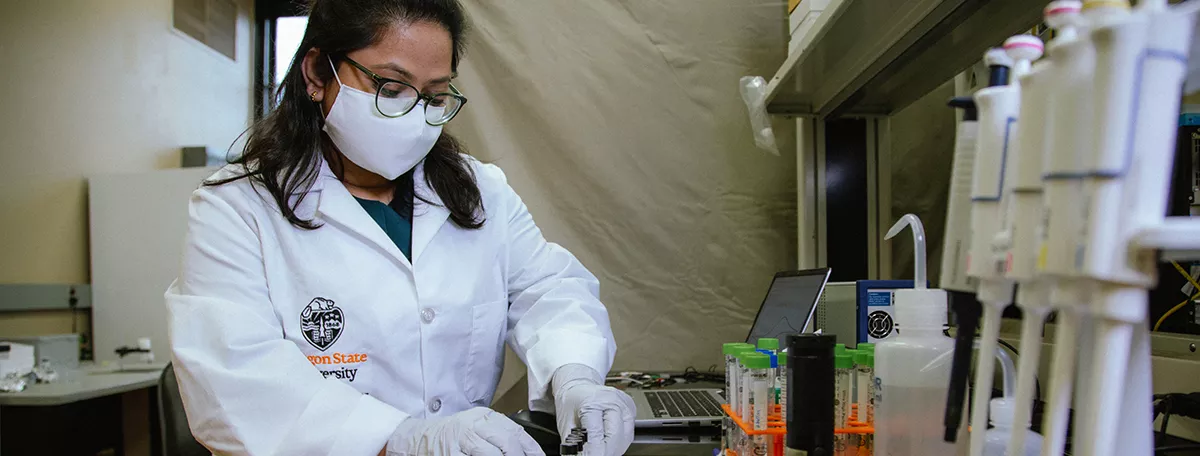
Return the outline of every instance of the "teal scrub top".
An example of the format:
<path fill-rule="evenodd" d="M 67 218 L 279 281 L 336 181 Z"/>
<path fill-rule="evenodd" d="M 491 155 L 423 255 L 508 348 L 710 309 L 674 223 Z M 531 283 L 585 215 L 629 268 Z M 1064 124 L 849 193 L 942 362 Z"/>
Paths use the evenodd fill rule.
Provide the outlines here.
<path fill-rule="evenodd" d="M 405 256 L 411 261 L 412 221 L 411 209 L 405 214 L 401 214 L 393 207 L 378 201 L 356 198 L 358 202 L 369 215 L 381 228 Z"/>

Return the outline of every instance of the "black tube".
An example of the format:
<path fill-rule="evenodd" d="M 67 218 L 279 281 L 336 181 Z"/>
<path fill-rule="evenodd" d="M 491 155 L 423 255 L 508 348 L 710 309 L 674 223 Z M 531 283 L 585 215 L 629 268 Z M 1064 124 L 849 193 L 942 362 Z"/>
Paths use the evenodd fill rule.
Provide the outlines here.
<path fill-rule="evenodd" d="M 972 97 L 966 96 L 968 97 L 953 97 L 948 103 L 949 106 L 956 108 L 962 109 L 964 110 L 963 121 L 971 121 L 973 122 L 978 120 L 978 112 L 974 101 Z"/>
<path fill-rule="evenodd" d="M 804 451 L 810 456 L 832 456 L 834 435 L 834 358 L 833 354 L 836 338 L 830 335 L 789 335 L 787 339 L 788 353 L 788 407 L 786 420 L 787 428 L 786 446 L 790 449 Z"/>
<path fill-rule="evenodd" d="M 989 80 L 988 87 L 1001 86 L 1009 85 L 1009 75 L 1010 69 L 1008 66 L 1000 65 L 989 66 Z"/>
<path fill-rule="evenodd" d="M 944 423 L 945 428 L 944 441 L 952 443 L 956 441 L 963 414 L 972 357 L 974 350 L 974 340 L 982 311 L 982 305 L 969 293 L 950 291 L 951 308 L 954 313 L 957 329 L 953 358 L 945 408 Z"/>

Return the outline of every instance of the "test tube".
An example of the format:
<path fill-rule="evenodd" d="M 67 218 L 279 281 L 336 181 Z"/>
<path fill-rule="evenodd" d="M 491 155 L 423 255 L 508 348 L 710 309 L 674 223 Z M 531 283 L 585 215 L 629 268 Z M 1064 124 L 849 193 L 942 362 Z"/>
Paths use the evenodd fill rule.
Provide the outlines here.
<path fill-rule="evenodd" d="M 834 345 L 833 359 L 836 363 L 836 357 L 842 355 L 853 352 L 853 349 L 848 349 L 845 344 L 838 344 Z M 856 391 L 852 389 L 852 395 Z M 852 381 L 852 388 L 855 386 Z"/>
<path fill-rule="evenodd" d="M 749 370 L 746 364 L 748 355 L 760 355 L 754 349 L 750 349 L 741 353 L 738 358 L 739 382 L 739 400 L 740 404 L 737 411 L 738 416 L 748 424 L 751 411 L 749 383 Z"/>
<path fill-rule="evenodd" d="M 734 414 L 739 414 L 740 400 L 738 384 L 740 379 L 740 373 L 738 363 L 738 354 L 754 347 L 747 343 L 725 343 L 722 348 L 726 363 L 725 379 L 726 383 L 725 399 Z M 722 436 L 723 440 L 722 445 L 723 449 L 733 448 L 737 436 L 735 431 L 736 427 L 730 418 L 727 416 L 723 419 L 725 431 Z"/>
<path fill-rule="evenodd" d="M 741 358 L 747 370 L 747 387 L 750 393 L 749 411 L 744 421 L 756 431 L 765 431 L 768 427 L 768 412 L 772 402 L 769 395 L 771 379 L 770 371 L 771 367 L 769 355 L 760 353 L 748 353 Z M 750 439 L 750 447 L 747 454 L 756 456 L 771 454 L 768 436 L 759 434 Z"/>
<path fill-rule="evenodd" d="M 778 358 L 774 351 L 761 349 L 755 350 L 769 357 L 771 366 L 768 372 L 768 393 L 770 401 L 768 408 L 768 415 L 773 414 L 776 406 L 778 405 L 778 400 L 774 393 L 775 393 L 775 384 L 776 373 L 778 370 Z"/>
<path fill-rule="evenodd" d="M 774 338 L 759 338 L 757 342 L 757 348 L 763 350 L 769 350 L 773 352 L 777 353 L 779 349 L 779 340 Z"/>
<path fill-rule="evenodd" d="M 867 403 L 868 398 L 873 399 L 868 395 L 866 390 L 860 390 L 859 386 L 866 386 L 867 390 L 873 389 L 873 369 L 870 374 L 865 379 L 860 374 L 856 374 L 855 383 L 855 402 L 857 406 L 859 414 L 859 422 L 867 423 L 865 416 Z M 857 371 L 857 367 L 860 354 L 866 352 L 874 353 L 875 348 L 875 344 L 869 343 L 860 343 L 856 345 L 854 358 Z"/>
<path fill-rule="evenodd" d="M 870 425 L 874 424 L 873 418 L 874 398 L 874 376 L 873 372 L 874 358 L 874 351 L 858 351 L 855 358 L 857 381 L 859 385 L 865 387 L 860 389 L 856 398 L 860 415 L 859 421 Z"/>
<path fill-rule="evenodd" d="M 861 388 L 857 399 L 859 414 L 859 421 L 873 427 L 874 423 L 874 402 L 875 390 L 873 369 L 874 361 L 874 352 L 872 346 L 872 350 L 861 350 L 857 352 L 855 360 L 857 381 Z M 873 452 L 873 434 L 858 434 L 858 456 L 870 456 Z"/>
<path fill-rule="evenodd" d="M 741 373 L 738 359 L 740 354 L 748 350 L 753 350 L 754 346 L 747 343 L 728 343 L 723 345 L 723 350 L 726 360 L 726 400 L 735 414 L 740 414 L 740 392 L 739 383 L 741 379 Z"/>
<path fill-rule="evenodd" d="M 849 429 L 849 419 L 851 412 L 852 396 L 851 392 L 854 368 L 853 359 L 850 353 L 835 355 L 834 402 L 834 417 L 836 429 Z M 834 439 L 834 456 L 845 456 L 851 444 L 849 434 L 835 434 Z"/>
<path fill-rule="evenodd" d="M 777 386 L 774 381 L 778 374 L 778 366 L 779 348 L 780 344 L 778 339 L 774 338 L 759 338 L 757 342 L 757 347 L 760 352 L 768 351 L 772 358 L 772 367 L 770 372 L 771 388 L 773 396 L 772 407 L 769 411 L 773 414 L 776 406 L 780 405 L 777 393 Z"/>
<path fill-rule="evenodd" d="M 778 356 L 778 371 L 776 379 L 776 392 L 780 406 L 781 420 L 786 420 L 788 412 L 787 409 L 788 405 L 787 398 L 787 379 L 786 375 L 787 371 L 787 360 L 788 358 L 785 353 L 783 356 Z"/>
<path fill-rule="evenodd" d="M 752 425 L 751 383 L 750 374 L 750 370 L 747 365 L 747 357 L 752 355 L 757 356 L 763 356 L 757 352 L 752 344 L 749 348 L 739 354 L 738 359 L 739 381 L 739 409 L 738 416 L 747 427 Z M 736 449 L 740 455 L 749 455 L 753 448 L 752 438 L 739 427 L 737 430 L 738 434 L 738 444 Z"/>
<path fill-rule="evenodd" d="M 759 352 L 765 352 L 770 355 L 777 357 L 779 352 L 779 343 L 778 339 L 772 338 L 760 338 L 757 342 L 757 348 Z M 772 368 L 771 374 L 775 375 L 776 368 Z"/>

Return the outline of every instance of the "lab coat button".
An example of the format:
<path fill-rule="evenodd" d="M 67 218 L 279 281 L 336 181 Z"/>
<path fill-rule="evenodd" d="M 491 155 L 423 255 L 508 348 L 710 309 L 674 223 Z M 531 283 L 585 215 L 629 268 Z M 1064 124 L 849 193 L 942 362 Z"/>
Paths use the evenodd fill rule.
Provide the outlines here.
<path fill-rule="evenodd" d="M 442 405 L 442 401 L 438 398 L 434 398 L 429 405 L 429 409 L 432 413 L 436 413 L 440 411 Z"/>
<path fill-rule="evenodd" d="M 426 308 L 421 311 L 421 318 L 424 323 L 430 323 L 434 320 L 435 316 L 435 311 L 430 308 Z"/>

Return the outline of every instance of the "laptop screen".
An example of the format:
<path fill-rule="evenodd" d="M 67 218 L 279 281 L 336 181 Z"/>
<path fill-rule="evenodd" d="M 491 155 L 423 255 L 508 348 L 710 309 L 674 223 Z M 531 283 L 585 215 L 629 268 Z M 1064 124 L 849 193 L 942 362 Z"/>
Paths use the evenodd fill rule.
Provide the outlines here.
<path fill-rule="evenodd" d="M 777 274 L 770 287 L 746 341 L 752 343 L 763 337 L 780 339 L 781 341 L 789 334 L 799 334 L 804 332 L 813 314 L 819 297 L 828 278 L 829 268 Z"/>

